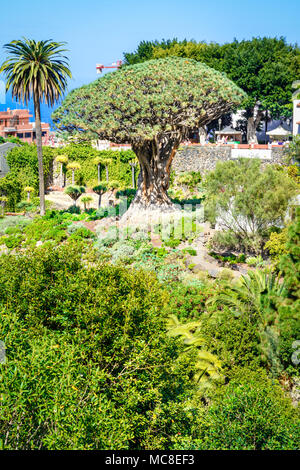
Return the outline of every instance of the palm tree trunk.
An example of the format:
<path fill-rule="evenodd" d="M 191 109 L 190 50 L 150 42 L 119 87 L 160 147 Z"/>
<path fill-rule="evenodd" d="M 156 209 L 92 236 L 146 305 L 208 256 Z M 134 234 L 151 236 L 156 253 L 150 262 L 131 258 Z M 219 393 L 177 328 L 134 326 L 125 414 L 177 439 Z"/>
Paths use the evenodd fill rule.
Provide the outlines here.
<path fill-rule="evenodd" d="M 41 123 L 40 106 L 40 102 L 36 92 L 34 94 L 34 105 L 35 119 L 36 137 L 37 155 L 38 159 L 39 179 L 39 185 L 40 207 L 40 214 L 43 215 L 45 214 L 45 197 L 44 174 L 43 166 L 42 143 L 42 134 Z"/>
<path fill-rule="evenodd" d="M 102 165 L 98 164 L 98 183 L 100 183 L 101 177 L 101 166 Z"/>
<path fill-rule="evenodd" d="M 106 180 L 108 183 L 109 179 L 109 172 L 107 164 L 106 166 Z"/>

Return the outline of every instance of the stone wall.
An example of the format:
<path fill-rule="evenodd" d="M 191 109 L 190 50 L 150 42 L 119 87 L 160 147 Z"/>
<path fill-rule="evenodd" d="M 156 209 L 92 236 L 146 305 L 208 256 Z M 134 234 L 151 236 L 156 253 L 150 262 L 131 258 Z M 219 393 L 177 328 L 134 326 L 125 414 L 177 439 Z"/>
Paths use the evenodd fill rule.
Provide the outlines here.
<path fill-rule="evenodd" d="M 262 160 L 263 166 L 272 163 L 282 163 L 284 156 L 284 149 L 277 147 L 271 150 L 255 149 L 232 149 L 231 146 L 226 145 L 226 146 L 215 147 L 203 146 L 187 146 L 179 149 L 176 154 L 172 164 L 172 169 L 177 173 L 189 171 L 198 171 L 202 173 L 205 173 L 214 169 L 218 161 L 224 162 L 230 160 L 235 160 L 240 156 L 248 158 L 259 158 Z"/>

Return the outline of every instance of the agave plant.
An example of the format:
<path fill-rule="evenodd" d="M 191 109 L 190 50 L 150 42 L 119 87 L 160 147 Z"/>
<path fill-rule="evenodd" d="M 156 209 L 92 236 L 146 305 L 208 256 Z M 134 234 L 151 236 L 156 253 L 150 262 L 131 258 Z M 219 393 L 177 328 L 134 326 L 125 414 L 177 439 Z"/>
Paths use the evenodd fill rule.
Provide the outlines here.
<path fill-rule="evenodd" d="M 180 323 L 176 315 L 170 315 L 167 322 L 168 336 L 175 337 L 180 336 L 183 342 L 186 347 L 184 353 L 195 349 L 197 353 L 197 359 L 195 365 L 195 369 L 194 378 L 195 382 L 199 384 L 200 388 L 204 388 L 211 385 L 216 380 L 221 381 L 223 378 L 221 370 L 221 362 L 216 356 L 203 348 L 205 341 L 201 334 L 201 322 L 197 321 L 186 323 L 184 324 Z"/>

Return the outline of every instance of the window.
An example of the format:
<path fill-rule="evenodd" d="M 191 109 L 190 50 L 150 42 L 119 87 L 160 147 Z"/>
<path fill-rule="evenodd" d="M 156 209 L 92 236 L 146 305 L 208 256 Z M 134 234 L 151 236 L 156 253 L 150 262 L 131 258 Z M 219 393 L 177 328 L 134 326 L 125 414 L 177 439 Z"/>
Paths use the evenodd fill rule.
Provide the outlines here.
<path fill-rule="evenodd" d="M 26 132 L 25 134 L 25 138 L 31 138 L 32 137 L 31 133 Z"/>
<path fill-rule="evenodd" d="M 23 138 L 23 133 L 17 133 L 17 137 L 19 138 Z"/>

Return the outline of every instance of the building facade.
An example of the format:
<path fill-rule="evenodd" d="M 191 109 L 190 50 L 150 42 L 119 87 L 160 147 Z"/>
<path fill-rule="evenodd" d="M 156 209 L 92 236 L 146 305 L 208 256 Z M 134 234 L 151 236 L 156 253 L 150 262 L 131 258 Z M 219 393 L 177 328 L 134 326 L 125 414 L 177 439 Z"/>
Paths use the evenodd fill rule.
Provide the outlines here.
<path fill-rule="evenodd" d="M 28 143 L 34 143 L 36 140 L 36 133 L 35 122 L 30 122 L 31 115 L 28 110 L 12 110 L 8 108 L 6 111 L 0 112 L 0 135 L 4 138 L 13 137 L 17 137 L 24 141 Z M 45 146 L 49 140 L 50 125 L 47 123 L 41 123 L 42 129 L 42 141 Z"/>

